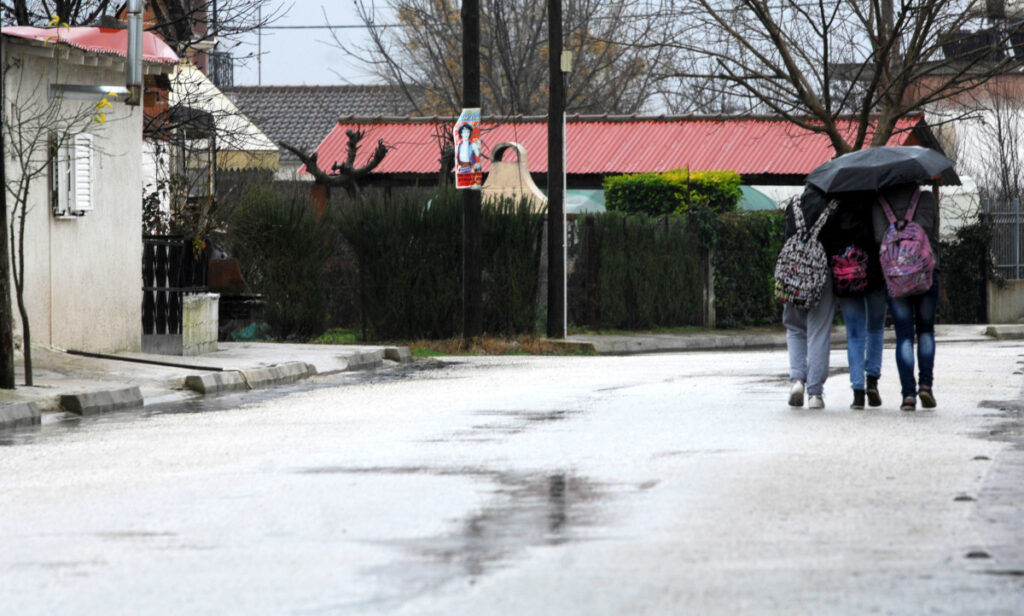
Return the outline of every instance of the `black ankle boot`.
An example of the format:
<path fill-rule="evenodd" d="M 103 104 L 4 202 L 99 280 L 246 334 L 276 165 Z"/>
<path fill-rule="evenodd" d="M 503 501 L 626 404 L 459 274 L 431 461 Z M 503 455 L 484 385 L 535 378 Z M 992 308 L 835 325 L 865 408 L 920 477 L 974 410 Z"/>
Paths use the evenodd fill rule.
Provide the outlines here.
<path fill-rule="evenodd" d="M 853 402 L 849 408 L 856 410 L 860 410 L 864 409 L 865 397 L 865 390 L 861 389 L 853 389 L 854 398 Z"/>
<path fill-rule="evenodd" d="M 878 389 L 878 377 L 869 375 L 866 378 L 866 387 L 865 392 L 870 406 L 875 407 L 880 406 L 882 402 Z"/>

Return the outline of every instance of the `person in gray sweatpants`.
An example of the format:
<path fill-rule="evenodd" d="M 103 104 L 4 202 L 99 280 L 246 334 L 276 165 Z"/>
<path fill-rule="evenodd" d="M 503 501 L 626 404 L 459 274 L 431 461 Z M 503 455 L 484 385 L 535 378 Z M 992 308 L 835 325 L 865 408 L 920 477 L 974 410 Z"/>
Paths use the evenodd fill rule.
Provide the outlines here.
<path fill-rule="evenodd" d="M 789 374 L 791 385 L 788 405 L 796 407 L 803 406 L 805 390 L 808 397 L 808 407 L 814 409 L 824 408 L 823 387 L 828 375 L 832 328 L 836 304 L 832 288 L 831 276 L 827 276 L 820 302 L 814 308 L 807 310 L 788 303 L 784 305 L 782 318 L 786 331 L 786 339 L 790 365 Z M 800 199 L 800 205 L 807 227 L 811 227 L 826 208 L 827 200 L 825 194 L 809 184 Z M 826 245 L 830 234 L 836 233 L 836 226 L 830 219 L 821 230 L 818 238 Z M 796 224 L 791 213 L 787 208 L 786 217 L 786 239 L 796 233 Z"/>
<path fill-rule="evenodd" d="M 808 408 L 824 408 L 823 387 L 828 375 L 832 328 L 836 301 L 832 291 L 832 283 L 828 278 L 820 303 L 811 310 L 806 310 L 787 303 L 783 309 L 783 323 L 786 328 L 786 340 L 789 359 L 789 375 L 791 383 L 789 402 L 790 406 L 803 406 L 805 386 L 808 399 Z"/>

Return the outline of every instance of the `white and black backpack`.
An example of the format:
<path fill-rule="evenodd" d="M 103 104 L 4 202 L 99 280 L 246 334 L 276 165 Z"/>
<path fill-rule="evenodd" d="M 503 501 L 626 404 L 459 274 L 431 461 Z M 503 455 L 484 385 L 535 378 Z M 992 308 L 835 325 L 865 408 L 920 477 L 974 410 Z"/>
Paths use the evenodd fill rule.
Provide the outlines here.
<path fill-rule="evenodd" d="M 838 202 L 832 199 L 812 226 L 808 231 L 801 208 L 799 197 L 792 197 L 788 207 L 792 209 L 797 232 L 786 240 L 777 258 L 775 269 L 775 296 L 781 303 L 789 303 L 801 308 L 810 310 L 820 302 L 825 284 L 831 274 L 825 249 L 817 237 L 829 217 L 838 206 Z"/>

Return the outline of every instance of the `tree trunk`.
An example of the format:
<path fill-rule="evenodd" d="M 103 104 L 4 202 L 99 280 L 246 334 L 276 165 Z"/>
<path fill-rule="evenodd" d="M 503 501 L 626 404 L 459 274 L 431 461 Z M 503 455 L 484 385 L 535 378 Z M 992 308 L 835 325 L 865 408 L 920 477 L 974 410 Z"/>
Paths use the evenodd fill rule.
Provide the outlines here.
<path fill-rule="evenodd" d="M 10 269 L 9 251 L 6 233 L 0 233 L 0 281 L 0 389 L 15 389 L 13 350 L 13 318 L 11 302 Z M 0 183 L 3 187 L 0 197 L 0 230 L 7 230 L 7 210 L 6 165 L 0 165 Z M 6 160 L 4 131 L 0 131 L 0 161 Z"/>

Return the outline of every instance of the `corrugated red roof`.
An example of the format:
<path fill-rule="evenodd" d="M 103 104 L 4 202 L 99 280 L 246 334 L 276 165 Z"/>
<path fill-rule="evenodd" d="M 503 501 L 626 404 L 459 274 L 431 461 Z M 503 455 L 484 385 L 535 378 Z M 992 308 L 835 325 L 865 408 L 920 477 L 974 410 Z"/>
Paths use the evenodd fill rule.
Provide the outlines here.
<path fill-rule="evenodd" d="M 580 116 L 568 118 L 566 129 L 566 173 L 571 174 L 610 174 L 665 171 L 686 166 L 693 171 L 728 169 L 744 175 L 802 175 L 835 156 L 827 137 L 776 118 L 665 118 Z M 369 158 L 377 141 L 382 140 L 391 150 L 374 172 L 382 174 L 435 174 L 440 168 L 439 138 L 450 140 L 454 119 L 395 119 L 381 120 L 346 118 L 340 121 L 317 149 L 319 165 L 329 170 L 334 162 L 343 162 L 347 154 L 346 130 L 355 129 L 365 133 L 356 163 L 359 167 Z M 508 141 L 518 142 L 526 149 L 530 172 L 545 173 L 547 169 L 547 124 L 544 118 L 528 118 L 520 120 L 484 121 L 481 125 L 483 151 L 486 155 L 498 144 Z M 919 116 L 900 120 L 889 145 L 918 144 L 911 130 L 922 120 Z M 852 136 L 856 127 L 850 120 L 844 130 Z"/>
<path fill-rule="evenodd" d="M 3 35 L 39 41 L 50 44 L 60 43 L 95 53 L 110 54 L 126 57 L 127 41 L 127 30 L 95 27 L 47 28 L 24 26 L 2 27 Z M 170 64 L 178 63 L 179 59 L 172 49 L 156 35 L 145 31 L 143 35 L 143 57 L 144 61 Z"/>

